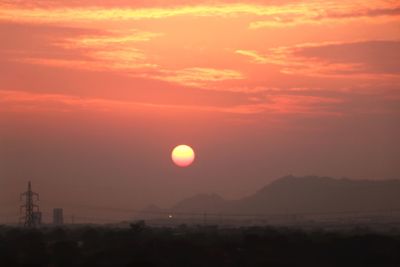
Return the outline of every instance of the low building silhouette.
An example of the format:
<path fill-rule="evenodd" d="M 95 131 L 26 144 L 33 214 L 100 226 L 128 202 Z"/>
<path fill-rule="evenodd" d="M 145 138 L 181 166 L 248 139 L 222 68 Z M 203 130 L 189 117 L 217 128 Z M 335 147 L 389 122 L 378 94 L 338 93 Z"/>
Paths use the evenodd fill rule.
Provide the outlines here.
<path fill-rule="evenodd" d="M 42 213 L 39 211 L 35 211 L 37 212 L 33 212 L 33 222 L 35 226 L 40 226 L 42 223 Z"/>
<path fill-rule="evenodd" d="M 53 211 L 53 224 L 56 225 L 63 225 L 64 220 L 63 219 L 63 209 L 61 208 L 54 208 Z"/>

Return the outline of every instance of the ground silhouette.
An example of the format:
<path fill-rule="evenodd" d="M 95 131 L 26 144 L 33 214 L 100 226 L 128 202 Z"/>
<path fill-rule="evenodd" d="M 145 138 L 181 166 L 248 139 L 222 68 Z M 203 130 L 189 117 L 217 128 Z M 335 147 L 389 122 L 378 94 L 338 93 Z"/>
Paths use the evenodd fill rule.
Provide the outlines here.
<path fill-rule="evenodd" d="M 400 232 L 396 230 L 379 232 L 358 228 L 340 231 L 311 230 L 307 231 L 291 228 L 255 227 L 223 228 L 216 226 L 192 226 L 182 225 L 173 228 L 163 227 L 148 227 L 143 221 L 130 224 L 129 228 L 113 228 L 101 226 L 86 226 L 70 228 L 55 228 L 25 229 L 4 226 L 0 228 L 0 266 L 189 266 L 193 267 L 256 266 L 378 266 L 400 266 Z"/>

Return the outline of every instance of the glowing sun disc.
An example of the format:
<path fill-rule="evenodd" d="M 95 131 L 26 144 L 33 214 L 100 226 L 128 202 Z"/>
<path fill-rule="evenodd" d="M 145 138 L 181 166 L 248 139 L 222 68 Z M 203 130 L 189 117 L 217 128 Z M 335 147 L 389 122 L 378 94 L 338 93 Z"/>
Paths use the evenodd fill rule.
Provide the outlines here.
<path fill-rule="evenodd" d="M 186 145 L 177 145 L 173 150 L 171 154 L 172 161 L 178 166 L 181 167 L 186 167 L 192 164 L 194 160 L 195 156 L 195 154 L 193 150 L 190 146 Z"/>

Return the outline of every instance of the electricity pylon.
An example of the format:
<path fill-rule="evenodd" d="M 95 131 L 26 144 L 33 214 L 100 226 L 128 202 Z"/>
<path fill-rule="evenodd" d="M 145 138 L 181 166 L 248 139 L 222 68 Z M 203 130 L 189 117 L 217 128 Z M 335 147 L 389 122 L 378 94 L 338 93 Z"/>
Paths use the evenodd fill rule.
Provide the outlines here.
<path fill-rule="evenodd" d="M 21 202 L 24 197 L 25 199 L 25 204 L 20 206 L 20 210 L 25 209 L 25 215 L 20 219 L 24 219 L 24 226 L 27 227 L 34 227 L 36 223 L 34 212 L 36 208 L 36 212 L 39 212 L 39 206 L 35 204 L 35 202 L 33 198 L 36 197 L 36 200 L 39 201 L 39 194 L 32 191 L 31 188 L 31 183 L 29 180 L 28 185 L 28 190 L 25 192 L 21 194 Z"/>

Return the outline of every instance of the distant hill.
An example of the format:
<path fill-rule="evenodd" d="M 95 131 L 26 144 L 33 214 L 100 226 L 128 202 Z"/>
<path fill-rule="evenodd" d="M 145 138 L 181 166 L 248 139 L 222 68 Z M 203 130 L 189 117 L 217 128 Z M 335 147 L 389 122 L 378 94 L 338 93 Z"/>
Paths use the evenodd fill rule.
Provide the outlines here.
<path fill-rule="evenodd" d="M 393 210 L 400 210 L 400 180 L 385 180 L 381 181 L 338 179 L 327 177 L 308 176 L 302 177 L 286 176 L 272 182 L 252 195 L 238 200 L 225 200 L 220 196 L 213 194 L 204 194 L 185 199 L 179 202 L 168 211 L 173 212 L 220 213 L 261 214 L 276 214 L 317 213 L 358 212 L 369 212 Z"/>

